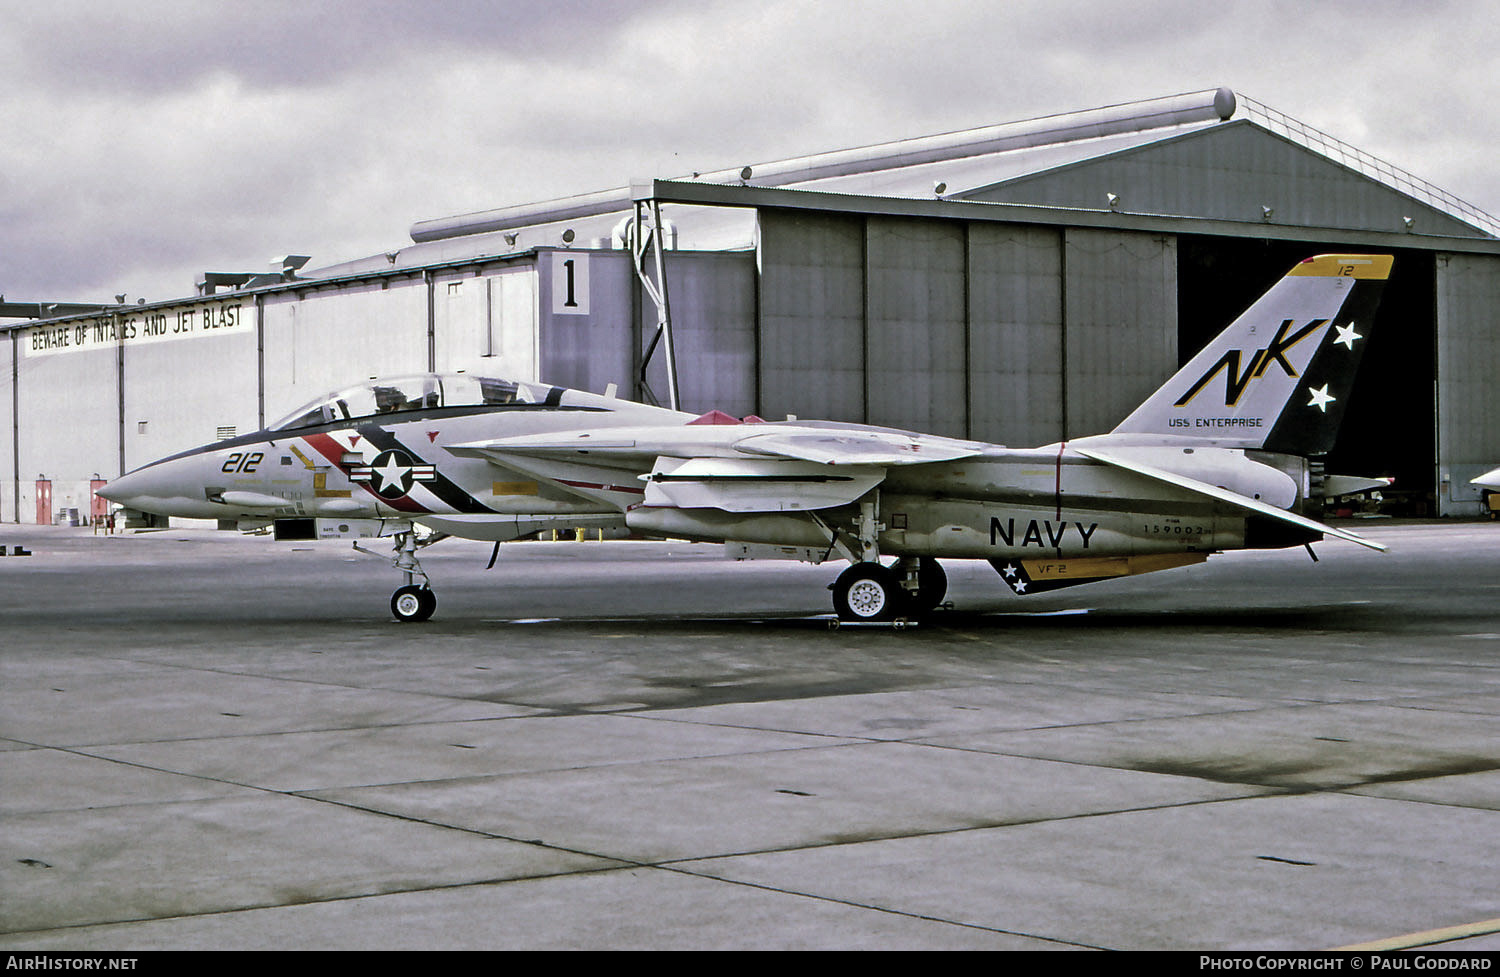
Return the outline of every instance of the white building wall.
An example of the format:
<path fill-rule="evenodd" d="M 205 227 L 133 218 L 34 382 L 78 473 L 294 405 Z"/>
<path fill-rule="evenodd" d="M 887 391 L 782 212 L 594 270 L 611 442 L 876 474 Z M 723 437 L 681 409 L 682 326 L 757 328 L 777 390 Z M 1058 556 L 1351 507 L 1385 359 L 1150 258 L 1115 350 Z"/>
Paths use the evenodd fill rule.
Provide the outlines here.
<path fill-rule="evenodd" d="M 18 424 L 20 485 L 19 520 L 24 523 L 36 522 L 36 481 L 43 476 L 52 482 L 51 513 L 76 507 L 83 515 L 89 511 L 91 478 L 117 475 L 119 435 L 118 416 L 117 350 L 114 346 L 62 352 L 32 353 L 23 334 L 17 391 L 20 405 Z"/>
<path fill-rule="evenodd" d="M 266 423 L 272 423 L 297 407 L 327 393 L 373 377 L 427 372 L 428 366 L 427 339 L 427 284 L 420 276 L 383 285 L 379 282 L 310 291 L 303 298 L 291 292 L 268 296 L 264 304 L 264 359 Z"/>
<path fill-rule="evenodd" d="M 217 439 L 220 428 L 233 428 L 235 434 L 256 430 L 258 369 L 256 359 L 255 303 L 251 297 L 235 295 L 152 310 L 177 339 L 125 346 L 123 378 L 124 468 L 129 471 L 168 455 Z"/>
<path fill-rule="evenodd" d="M 441 372 L 462 371 L 481 375 L 524 380 L 538 380 L 538 321 L 536 265 L 528 260 L 477 276 L 472 273 L 441 275 L 435 283 L 435 369 Z"/>

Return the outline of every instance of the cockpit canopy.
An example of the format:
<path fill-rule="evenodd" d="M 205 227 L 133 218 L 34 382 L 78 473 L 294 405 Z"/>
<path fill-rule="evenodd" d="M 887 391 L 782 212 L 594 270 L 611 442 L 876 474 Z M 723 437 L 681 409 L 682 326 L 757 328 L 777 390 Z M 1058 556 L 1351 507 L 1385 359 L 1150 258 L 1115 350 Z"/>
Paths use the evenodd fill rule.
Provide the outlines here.
<path fill-rule="evenodd" d="M 446 407 L 473 407 L 544 403 L 551 389 L 548 385 L 458 374 L 421 374 L 411 376 L 374 379 L 319 398 L 299 408 L 271 426 L 267 430 L 288 430 L 404 412 Z"/>

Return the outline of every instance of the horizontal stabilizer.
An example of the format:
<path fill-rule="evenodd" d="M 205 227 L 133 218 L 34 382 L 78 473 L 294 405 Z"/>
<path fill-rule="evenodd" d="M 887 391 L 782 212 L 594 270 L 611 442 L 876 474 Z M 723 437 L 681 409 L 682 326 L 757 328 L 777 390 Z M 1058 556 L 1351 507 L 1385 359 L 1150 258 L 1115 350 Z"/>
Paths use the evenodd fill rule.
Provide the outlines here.
<path fill-rule="evenodd" d="M 1221 502 L 1307 530 L 1343 539 L 1379 551 L 1385 551 L 1387 547 L 1350 532 L 1336 528 L 1219 487 L 1117 455 L 1088 448 L 1077 448 L 1073 449 L 1093 460 L 1129 471 L 1209 497 Z"/>
<path fill-rule="evenodd" d="M 1470 480 L 1470 484 L 1489 489 L 1500 490 L 1500 467 Z"/>
<path fill-rule="evenodd" d="M 1323 497 L 1330 499 L 1387 489 L 1393 484 L 1394 479 L 1389 477 L 1372 478 L 1359 476 L 1333 475 L 1325 475 L 1323 482 Z"/>

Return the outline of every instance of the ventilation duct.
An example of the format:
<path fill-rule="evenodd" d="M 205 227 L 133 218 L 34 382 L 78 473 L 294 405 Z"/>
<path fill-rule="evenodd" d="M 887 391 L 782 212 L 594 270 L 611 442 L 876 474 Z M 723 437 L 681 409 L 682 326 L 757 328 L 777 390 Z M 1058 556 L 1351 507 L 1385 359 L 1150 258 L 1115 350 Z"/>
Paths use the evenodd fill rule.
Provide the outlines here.
<path fill-rule="evenodd" d="M 1231 118 L 1236 108 L 1236 97 L 1229 88 L 1221 88 L 945 134 L 705 173 L 679 179 L 731 185 L 779 186 L 1120 134 Z M 418 243 L 560 221 L 575 220 L 628 209 L 634 198 L 630 186 L 553 200 L 419 222 L 411 228 L 411 238 Z"/>

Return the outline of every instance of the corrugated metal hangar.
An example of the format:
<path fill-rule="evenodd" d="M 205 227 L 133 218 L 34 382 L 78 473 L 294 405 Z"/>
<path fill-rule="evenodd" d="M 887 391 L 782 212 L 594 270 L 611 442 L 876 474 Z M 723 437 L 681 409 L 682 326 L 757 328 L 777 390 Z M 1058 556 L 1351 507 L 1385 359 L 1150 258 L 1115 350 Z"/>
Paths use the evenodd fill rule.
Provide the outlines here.
<path fill-rule="evenodd" d="M 677 394 L 683 409 L 857 421 L 1029 447 L 1108 430 L 1295 262 L 1317 252 L 1375 250 L 1397 258 L 1330 471 L 1391 476 L 1412 514 L 1478 514 L 1480 493 L 1467 480 L 1500 463 L 1500 221 L 1400 170 L 1225 88 L 628 187 L 414 225 L 411 243 L 373 257 L 308 272 L 294 255 L 265 273 L 206 274 L 192 298 L 141 306 L 5 305 L 0 397 L 0 522 L 88 520 L 101 482 L 178 450 L 258 428 L 325 392 L 373 376 L 448 371 L 526 379 L 662 402 Z"/>

